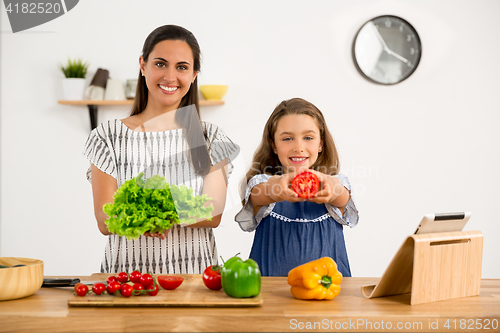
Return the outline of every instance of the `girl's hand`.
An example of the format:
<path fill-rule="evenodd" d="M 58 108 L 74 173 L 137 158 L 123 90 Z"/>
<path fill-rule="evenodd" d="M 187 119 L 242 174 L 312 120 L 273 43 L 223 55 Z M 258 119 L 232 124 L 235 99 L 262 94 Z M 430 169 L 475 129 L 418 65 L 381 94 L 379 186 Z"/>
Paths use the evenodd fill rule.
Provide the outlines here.
<path fill-rule="evenodd" d="M 145 231 L 144 236 L 149 237 L 154 237 L 158 238 L 165 239 L 170 230 L 169 228 L 161 233 L 157 232 L 152 233 L 150 232 L 146 232 Z"/>
<path fill-rule="evenodd" d="M 253 207 L 254 215 L 256 215 L 262 206 L 269 205 L 276 202 L 288 201 L 293 202 L 305 201 L 306 199 L 301 198 L 293 191 L 291 183 L 295 175 L 294 173 L 271 176 L 267 181 L 254 186 L 249 197 Z"/>
<path fill-rule="evenodd" d="M 291 185 L 292 181 L 295 176 L 295 173 L 288 173 L 288 174 L 272 176 L 268 181 L 267 190 L 267 194 L 273 201 L 278 202 L 284 201 L 295 202 L 304 201 L 307 199 L 300 198 L 293 190 Z"/>
<path fill-rule="evenodd" d="M 329 203 L 339 208 L 343 208 L 347 203 L 349 199 L 350 195 L 346 188 L 341 184 L 339 178 L 329 175 L 313 170 L 308 170 L 317 175 L 320 182 L 320 187 L 318 192 L 312 197 L 307 200 L 321 204 L 325 203 Z"/>

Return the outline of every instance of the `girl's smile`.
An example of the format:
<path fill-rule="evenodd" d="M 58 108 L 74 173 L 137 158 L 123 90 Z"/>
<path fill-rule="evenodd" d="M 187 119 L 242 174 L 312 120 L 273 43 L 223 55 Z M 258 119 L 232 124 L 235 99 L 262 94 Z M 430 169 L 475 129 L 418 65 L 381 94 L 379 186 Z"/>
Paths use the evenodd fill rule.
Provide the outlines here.
<path fill-rule="evenodd" d="M 306 163 L 308 159 L 308 157 L 293 156 L 289 158 L 292 164 L 294 164 L 301 165 Z"/>
<path fill-rule="evenodd" d="M 291 114 L 283 117 L 279 119 L 274 137 L 274 143 L 273 147 L 282 165 L 288 172 L 297 169 L 310 168 L 316 162 L 322 143 L 320 132 L 315 120 L 311 116 L 302 114 Z"/>

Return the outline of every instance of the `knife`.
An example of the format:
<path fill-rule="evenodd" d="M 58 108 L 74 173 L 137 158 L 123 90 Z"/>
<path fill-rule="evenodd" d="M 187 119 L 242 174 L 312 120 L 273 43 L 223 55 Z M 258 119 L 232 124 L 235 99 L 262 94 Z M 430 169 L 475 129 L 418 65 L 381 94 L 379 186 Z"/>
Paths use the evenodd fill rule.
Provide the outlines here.
<path fill-rule="evenodd" d="M 101 283 L 105 284 L 108 282 L 104 281 L 82 281 L 78 278 L 44 278 L 43 282 L 42 287 L 72 287 L 76 285 L 78 283 L 82 283 L 88 285 L 92 285 L 95 283 Z"/>

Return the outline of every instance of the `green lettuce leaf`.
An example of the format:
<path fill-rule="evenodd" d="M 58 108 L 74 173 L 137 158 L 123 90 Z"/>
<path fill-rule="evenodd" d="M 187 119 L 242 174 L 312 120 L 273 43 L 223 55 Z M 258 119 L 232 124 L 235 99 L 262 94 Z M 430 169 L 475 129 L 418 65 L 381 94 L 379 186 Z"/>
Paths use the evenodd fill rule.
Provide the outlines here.
<path fill-rule="evenodd" d="M 167 183 L 164 177 L 156 175 L 144 180 L 142 172 L 135 177 L 125 182 L 119 187 L 114 196 L 114 203 L 105 204 L 102 209 L 109 217 L 105 222 L 110 232 L 132 239 L 137 239 L 146 232 L 161 232 L 172 228 L 174 224 L 188 224 L 195 223 L 196 219 L 212 220 L 213 205 L 205 207 L 205 203 L 210 199 L 207 195 L 193 196 L 193 189 L 183 185 L 178 186 Z"/>

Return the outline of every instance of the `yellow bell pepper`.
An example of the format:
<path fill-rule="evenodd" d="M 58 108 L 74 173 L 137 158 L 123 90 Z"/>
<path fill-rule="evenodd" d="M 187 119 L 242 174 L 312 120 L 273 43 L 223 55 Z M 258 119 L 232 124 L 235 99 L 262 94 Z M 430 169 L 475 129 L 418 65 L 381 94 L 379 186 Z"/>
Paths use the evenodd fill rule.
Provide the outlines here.
<path fill-rule="evenodd" d="M 295 298 L 307 300 L 311 299 L 324 300 L 322 299 L 331 300 L 340 294 L 340 284 L 342 280 L 342 274 L 337 270 L 337 266 L 334 260 L 329 257 L 324 257 L 296 267 L 289 271 L 287 281 L 291 288 L 291 293 Z"/>

